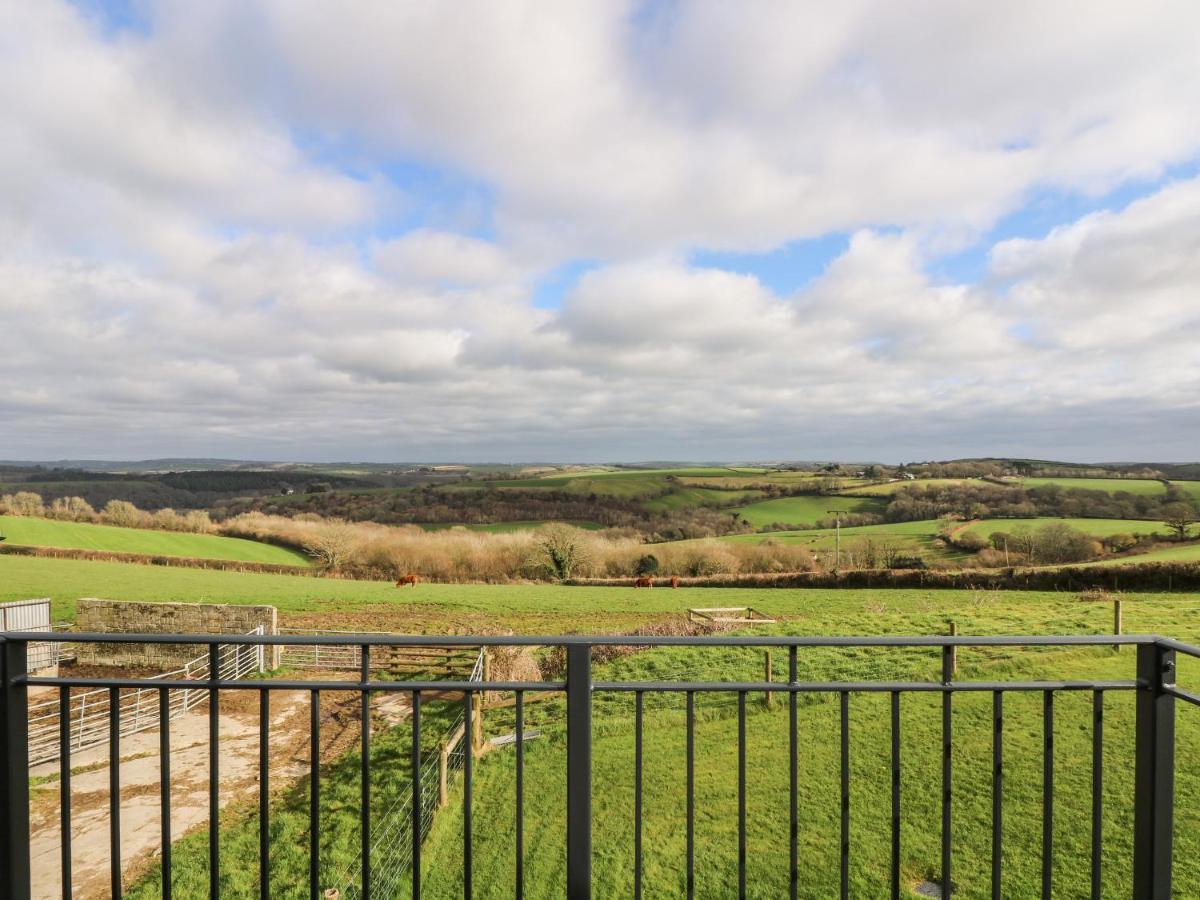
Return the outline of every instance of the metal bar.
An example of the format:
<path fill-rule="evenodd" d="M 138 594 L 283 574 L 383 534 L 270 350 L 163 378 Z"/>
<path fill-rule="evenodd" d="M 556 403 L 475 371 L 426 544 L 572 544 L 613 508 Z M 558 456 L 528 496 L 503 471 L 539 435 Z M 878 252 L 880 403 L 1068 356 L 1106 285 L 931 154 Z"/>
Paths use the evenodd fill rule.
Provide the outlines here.
<path fill-rule="evenodd" d="M 122 893 L 121 832 L 120 807 L 120 702 L 118 689 L 112 688 L 109 694 L 109 797 L 110 867 L 111 895 L 114 900 L 120 900 Z"/>
<path fill-rule="evenodd" d="M 1053 884 L 1053 839 L 1054 815 L 1054 692 L 1048 691 L 1044 693 L 1043 760 L 1043 789 L 1042 858 L 1042 900 L 1051 900 Z"/>
<path fill-rule="evenodd" d="M 693 691 L 686 694 L 686 893 L 688 900 L 692 900 L 695 892 L 695 862 L 694 858 L 695 840 L 695 745 L 694 741 L 695 723 L 695 697 Z"/>
<path fill-rule="evenodd" d="M 26 900 L 30 895 L 30 845 L 28 755 L 28 704 L 27 689 L 19 680 L 27 671 L 27 648 L 25 642 L 9 641 L 6 636 L 0 647 L 2 690 L 0 694 L 0 725 L 4 729 L 0 739 L 0 837 L 0 849 L 3 853 L 0 887 L 4 888 L 3 895 L 18 900 Z"/>
<path fill-rule="evenodd" d="M 1096 691 L 1093 696 L 1093 738 L 1092 771 L 1091 894 L 1093 900 L 1100 900 L 1102 889 L 1103 790 L 1103 743 L 1104 695 L 1102 691 Z"/>
<path fill-rule="evenodd" d="M 360 892 L 361 900 L 369 900 L 371 891 L 371 813 L 370 809 L 371 791 L 370 765 L 371 725 L 371 692 L 364 689 L 361 693 L 360 802 L 360 835 L 361 849 Z M 362 645 L 360 649 L 360 680 L 364 682 L 370 681 L 370 645 Z M 414 877 L 414 885 L 418 882 Z"/>
<path fill-rule="evenodd" d="M 208 669 L 209 687 L 208 692 L 209 706 L 208 715 L 209 749 L 209 890 L 210 900 L 219 900 L 220 851 L 219 780 L 219 697 L 216 682 L 219 677 L 219 644 L 210 643 Z"/>
<path fill-rule="evenodd" d="M 1194 705 L 1200 706 L 1200 695 L 1172 686 L 1164 686 L 1162 691 L 1166 694 Z"/>
<path fill-rule="evenodd" d="M 746 868 L 747 852 L 746 827 L 746 692 L 739 692 L 738 697 L 738 854 L 738 897 L 744 900 L 746 894 Z"/>
<path fill-rule="evenodd" d="M 160 687 L 158 694 L 159 759 L 160 765 L 160 816 L 161 848 L 162 900 L 170 900 L 173 891 L 172 860 L 170 735 L 170 705 L 169 690 Z"/>
<path fill-rule="evenodd" d="M 412 844 L 412 900 L 420 900 L 421 892 L 422 799 L 421 767 L 421 693 L 415 690 L 412 695 L 412 727 L 410 755 L 411 767 L 412 813 L 411 834 Z"/>
<path fill-rule="evenodd" d="M 890 872 L 891 894 L 893 900 L 900 900 L 901 808 L 901 719 L 900 692 L 892 692 L 891 697 L 891 861 Z"/>
<path fill-rule="evenodd" d="M 474 749 L 471 742 L 474 710 L 473 695 L 468 691 L 463 692 L 464 711 L 464 729 L 462 739 L 462 750 L 464 758 L 464 802 L 463 825 L 463 877 L 464 897 L 468 900 L 472 900 L 473 893 L 472 802 Z"/>
<path fill-rule="evenodd" d="M 840 695 L 840 802 L 841 822 L 840 845 L 840 897 L 844 900 L 848 900 L 849 894 L 850 828 L 850 814 L 849 693 L 843 691 Z"/>
<path fill-rule="evenodd" d="M 643 840 L 643 736 L 644 694 L 638 691 L 635 695 L 635 796 L 634 823 L 635 827 L 634 850 L 635 863 L 634 870 L 634 892 L 635 900 L 641 900 L 642 894 Z"/>
<path fill-rule="evenodd" d="M 567 651 L 567 900 L 589 900 L 591 892 L 591 648 L 588 644 L 571 644 Z"/>
<path fill-rule="evenodd" d="M 73 895 L 72 880 L 71 762 L 70 733 L 70 689 L 62 686 L 59 690 L 59 761 L 60 789 L 61 879 L 62 895 L 65 900 L 71 900 Z M 164 866 L 168 863 L 164 857 Z"/>
<path fill-rule="evenodd" d="M 942 776 L 941 897 L 951 897 L 954 889 L 952 878 L 952 790 L 953 768 L 952 745 L 952 694 L 948 692 L 942 695 Z M 953 680 L 955 660 L 951 645 L 944 645 L 942 649 L 942 682 L 948 686 Z"/>
<path fill-rule="evenodd" d="M 260 900 L 269 900 L 270 892 L 270 841 L 269 818 L 270 793 L 269 782 L 269 736 L 270 714 L 270 693 L 264 690 L 259 693 L 259 793 L 258 827 L 259 847 L 259 886 Z"/>
<path fill-rule="evenodd" d="M 798 693 L 789 693 L 789 805 L 790 827 L 789 853 L 790 863 L 789 892 L 790 900 L 797 900 L 799 883 L 798 839 L 799 835 L 798 800 Z M 793 684 L 797 679 L 797 647 L 789 647 L 788 662 L 788 681 Z"/>
<path fill-rule="evenodd" d="M 319 736 L 320 732 L 320 692 L 313 689 L 310 693 L 310 761 L 309 848 L 309 876 L 310 900 L 318 900 L 319 893 L 320 855 L 320 752 Z"/>
<path fill-rule="evenodd" d="M 515 876 L 516 881 L 515 892 L 517 900 L 523 900 L 524 896 L 524 728 L 524 692 L 517 691 L 515 700 L 516 716 L 516 766 L 515 841 L 516 845 Z"/>
<path fill-rule="evenodd" d="M 1004 696 L 1002 691 L 996 691 L 993 695 L 993 761 L 992 784 L 992 834 L 991 883 L 993 900 L 1002 900 L 1002 846 L 1003 824 L 1003 784 L 1004 774 L 1003 751 L 1003 706 Z"/>
<path fill-rule="evenodd" d="M 469 684 L 474 689 L 500 691 L 563 692 L 566 688 L 566 682 L 484 682 L 465 680 L 417 681 L 373 681 L 369 683 L 351 680 L 327 681 L 273 679 L 266 681 L 252 681 L 229 679 L 218 679 L 214 681 L 204 680 L 205 684 L 224 690 L 262 690 L 307 691 L 311 689 L 343 691 L 377 691 L 410 692 L 415 689 L 431 692 L 459 691 Z M 29 686 L 62 686 L 104 688 L 116 687 L 125 688 L 161 687 L 197 690 L 197 681 L 168 679 L 104 678 L 89 679 L 75 678 L 18 677 L 16 683 Z M 729 684 L 721 683 L 720 690 L 729 690 Z M 1129 689 L 1136 687 L 1135 683 L 1129 683 Z"/>
<path fill-rule="evenodd" d="M 1136 719 L 1134 826 L 1134 897 L 1138 900 L 1168 900 L 1171 895 L 1174 783 L 1175 697 L 1163 688 L 1175 683 L 1175 649 L 1165 644 L 1139 645 L 1137 659 L 1137 675 L 1143 686 L 1137 694 Z"/>
<path fill-rule="evenodd" d="M 460 637 L 431 635 L 368 635 L 355 635 L 355 645 L 472 648 L 488 646 L 629 646 L 796 647 L 890 647 L 1069 646 L 1158 645 L 1200 657 L 1200 648 L 1156 635 L 1009 635 L 907 636 L 887 635 L 865 636 L 739 636 L 735 635 L 713 636 L 661 635 L 650 636 L 576 635 L 477 635 Z M 326 636 L 280 635 L 157 635 L 118 633 L 81 633 L 71 633 L 71 643 L 209 644 L 215 639 L 226 645 L 343 646 L 350 642 Z M 45 634 L 34 632 L 3 632 L 0 637 L 21 644 L 45 640 Z"/>

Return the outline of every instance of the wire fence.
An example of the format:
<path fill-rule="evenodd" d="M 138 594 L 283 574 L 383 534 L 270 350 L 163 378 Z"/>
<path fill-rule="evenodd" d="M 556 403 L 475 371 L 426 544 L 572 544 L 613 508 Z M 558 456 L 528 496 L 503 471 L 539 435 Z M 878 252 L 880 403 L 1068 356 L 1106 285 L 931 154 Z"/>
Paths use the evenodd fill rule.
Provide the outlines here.
<path fill-rule="evenodd" d="M 73 693 L 68 701 L 70 747 L 72 752 L 107 744 L 109 737 L 110 689 L 99 689 Z M 58 697 L 29 705 L 29 766 L 55 761 L 60 757 L 60 727 L 61 705 Z M 120 735 L 126 736 L 158 727 L 158 687 L 148 686 L 118 692 Z M 218 644 L 218 678 L 234 680 L 265 671 L 264 645 Z M 169 690 L 169 717 L 173 719 L 208 701 L 208 688 L 198 687 Z M 209 656 L 207 652 L 174 670 L 157 675 L 147 680 L 205 680 L 209 678 Z M 263 636 L 264 628 L 259 626 L 246 634 Z"/>
<path fill-rule="evenodd" d="M 372 875 L 371 892 L 374 896 L 393 897 L 412 868 L 413 792 L 408 790 L 401 792 L 377 820 L 378 824 L 372 831 L 372 842 L 369 849 Z M 444 799 L 442 793 L 443 771 L 446 785 L 452 783 L 464 766 L 466 754 L 472 752 L 470 735 L 464 716 L 460 715 L 448 729 L 438 754 L 427 754 L 418 772 L 419 783 L 421 840 L 425 839 L 431 829 L 434 817 Z M 343 871 L 338 879 L 341 900 L 362 900 L 361 880 L 362 851 Z M 484 655 L 481 650 L 468 681 L 479 682 L 483 680 Z"/>

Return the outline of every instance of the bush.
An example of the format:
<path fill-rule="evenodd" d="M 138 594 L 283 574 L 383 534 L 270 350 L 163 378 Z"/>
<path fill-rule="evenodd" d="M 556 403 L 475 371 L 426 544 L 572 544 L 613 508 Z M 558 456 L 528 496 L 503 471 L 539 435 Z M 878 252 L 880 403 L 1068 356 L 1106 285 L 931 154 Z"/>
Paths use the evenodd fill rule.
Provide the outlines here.
<path fill-rule="evenodd" d="M 634 573 L 640 576 L 647 576 L 657 574 L 660 568 L 658 558 L 652 554 L 645 554 L 639 558 L 635 566 Z"/>

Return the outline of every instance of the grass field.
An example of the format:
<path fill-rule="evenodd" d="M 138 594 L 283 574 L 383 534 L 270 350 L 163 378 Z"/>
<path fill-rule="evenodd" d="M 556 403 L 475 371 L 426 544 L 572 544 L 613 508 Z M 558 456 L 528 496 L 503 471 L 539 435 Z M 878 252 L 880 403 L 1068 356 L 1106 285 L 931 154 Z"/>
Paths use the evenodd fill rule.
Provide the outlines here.
<path fill-rule="evenodd" d="M 906 480 L 893 481 L 884 483 L 859 486 L 849 488 L 845 493 L 855 496 L 870 496 L 887 497 L 906 487 L 915 486 L 930 487 L 963 484 L 971 479 L 951 478 L 930 478 L 928 479 Z"/>
<path fill-rule="evenodd" d="M 1024 519 L 990 519 L 971 524 L 965 530 L 987 536 L 997 531 L 1010 532 L 1021 529 L 1037 528 L 1049 524 L 1064 524 L 1095 537 L 1105 537 L 1120 533 L 1135 534 L 1156 534 L 1166 536 L 1169 532 L 1161 522 L 1149 520 L 1136 520 L 1081 518 L 1040 517 Z"/>
<path fill-rule="evenodd" d="M 1166 491 L 1163 483 L 1155 480 L 1141 479 L 1069 478 L 1048 478 L 1028 477 L 1020 479 L 1019 483 L 1026 487 L 1039 487 L 1053 484 L 1066 488 L 1073 488 L 1114 493 L 1122 491 L 1135 495 L 1157 495 Z"/>
<path fill-rule="evenodd" d="M 211 559 L 297 565 L 309 565 L 309 558 L 295 551 L 256 541 L 212 535 L 171 532 L 59 521 L 25 516 L 0 516 L 0 531 L 10 544 Z"/>
<path fill-rule="evenodd" d="M 757 591 L 761 601 L 794 617 L 755 634 L 943 633 L 951 618 L 963 633 L 1105 633 L 1112 605 L 1061 594 L 1018 592 Z M 696 700 L 697 897 L 725 897 L 736 893 L 737 700 L 735 694 L 713 694 Z M 595 896 L 632 897 L 633 747 L 631 697 L 597 692 L 594 703 L 593 811 Z M 787 701 L 768 711 L 760 695 L 749 695 L 747 705 L 748 896 L 760 898 L 787 896 Z M 850 756 L 851 896 L 884 896 L 888 863 L 889 721 L 887 695 L 855 694 L 849 701 Z M 671 897 L 683 894 L 684 736 L 682 697 L 647 695 L 645 735 L 646 896 Z M 834 697 L 811 694 L 799 698 L 802 898 L 837 895 L 839 706 Z M 1005 708 L 1005 897 L 1037 896 L 1041 868 L 1042 698 L 1037 694 L 1009 694 Z M 525 748 L 526 897 L 547 898 L 564 896 L 565 742 L 561 701 L 529 706 L 526 726 L 543 734 Z M 959 897 L 988 897 L 991 791 L 991 697 L 975 693 L 954 699 L 954 875 Z M 902 698 L 902 873 L 907 887 L 937 875 L 940 834 L 940 700 L 932 694 Z M 1076 896 L 1087 878 L 1090 825 L 1091 695 L 1061 692 L 1056 696 L 1054 896 Z M 507 896 L 513 882 L 514 753 L 511 748 L 493 751 L 477 764 L 473 802 L 474 879 L 480 896 Z M 1130 874 L 1133 704 L 1131 694 L 1108 694 L 1105 717 L 1105 896 L 1127 896 Z M 1132 679 L 1135 653 L 1098 650 L 962 650 L 959 679 Z M 597 666 L 598 680 L 754 680 L 762 676 L 762 651 L 660 647 Z M 1200 887 L 1200 714 L 1183 709 L 1178 722 L 1176 894 L 1197 897 Z M 801 652 L 799 680 L 937 680 L 937 651 L 824 649 Z M 323 773 L 321 884 L 333 885 L 352 859 L 357 836 L 358 755 L 351 751 Z M 307 785 L 301 781 L 272 811 L 272 848 L 279 897 L 304 896 L 298 875 L 306 870 Z M 424 846 L 424 897 L 461 897 L 461 787 L 456 787 Z M 222 897 L 253 897 L 257 825 L 252 799 L 225 816 Z M 1194 599 L 1163 594 L 1126 597 L 1126 630 L 1165 632 L 1187 640 L 1200 639 Z M 407 791 L 408 728 L 400 727 L 374 740 L 377 804 Z M 205 897 L 206 839 L 202 830 L 177 845 L 175 897 Z M 532 589 L 542 602 L 569 593 L 606 606 L 606 596 L 620 604 L 623 590 Z M 503 615 L 522 612 L 505 592 L 483 586 L 471 593 Z M 511 733 L 511 714 L 498 711 L 487 718 L 488 734 Z M 153 871 L 129 896 L 156 897 L 157 875 Z M 744 591 L 703 591 L 715 603 L 737 603 Z M 431 704 L 427 726 L 454 714 Z M 775 678 L 784 678 L 786 655 L 773 658 Z M 1180 674 L 1185 688 L 1198 673 L 1194 668 Z"/>
<path fill-rule="evenodd" d="M 795 524 L 809 524 L 832 518 L 831 509 L 849 513 L 873 513 L 882 511 L 883 504 L 879 501 L 867 498 L 835 496 L 810 496 L 806 495 L 768 500 L 736 508 L 731 511 L 740 513 L 746 521 L 756 528 L 776 523 Z"/>

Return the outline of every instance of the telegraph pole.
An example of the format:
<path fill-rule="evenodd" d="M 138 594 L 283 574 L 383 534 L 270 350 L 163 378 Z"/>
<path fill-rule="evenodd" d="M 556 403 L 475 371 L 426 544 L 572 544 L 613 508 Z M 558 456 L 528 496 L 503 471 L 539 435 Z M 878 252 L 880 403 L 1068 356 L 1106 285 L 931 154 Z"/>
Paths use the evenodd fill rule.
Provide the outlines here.
<path fill-rule="evenodd" d="M 840 510 L 826 510 L 827 515 L 831 513 L 835 515 L 835 571 L 835 575 L 840 574 Z"/>

